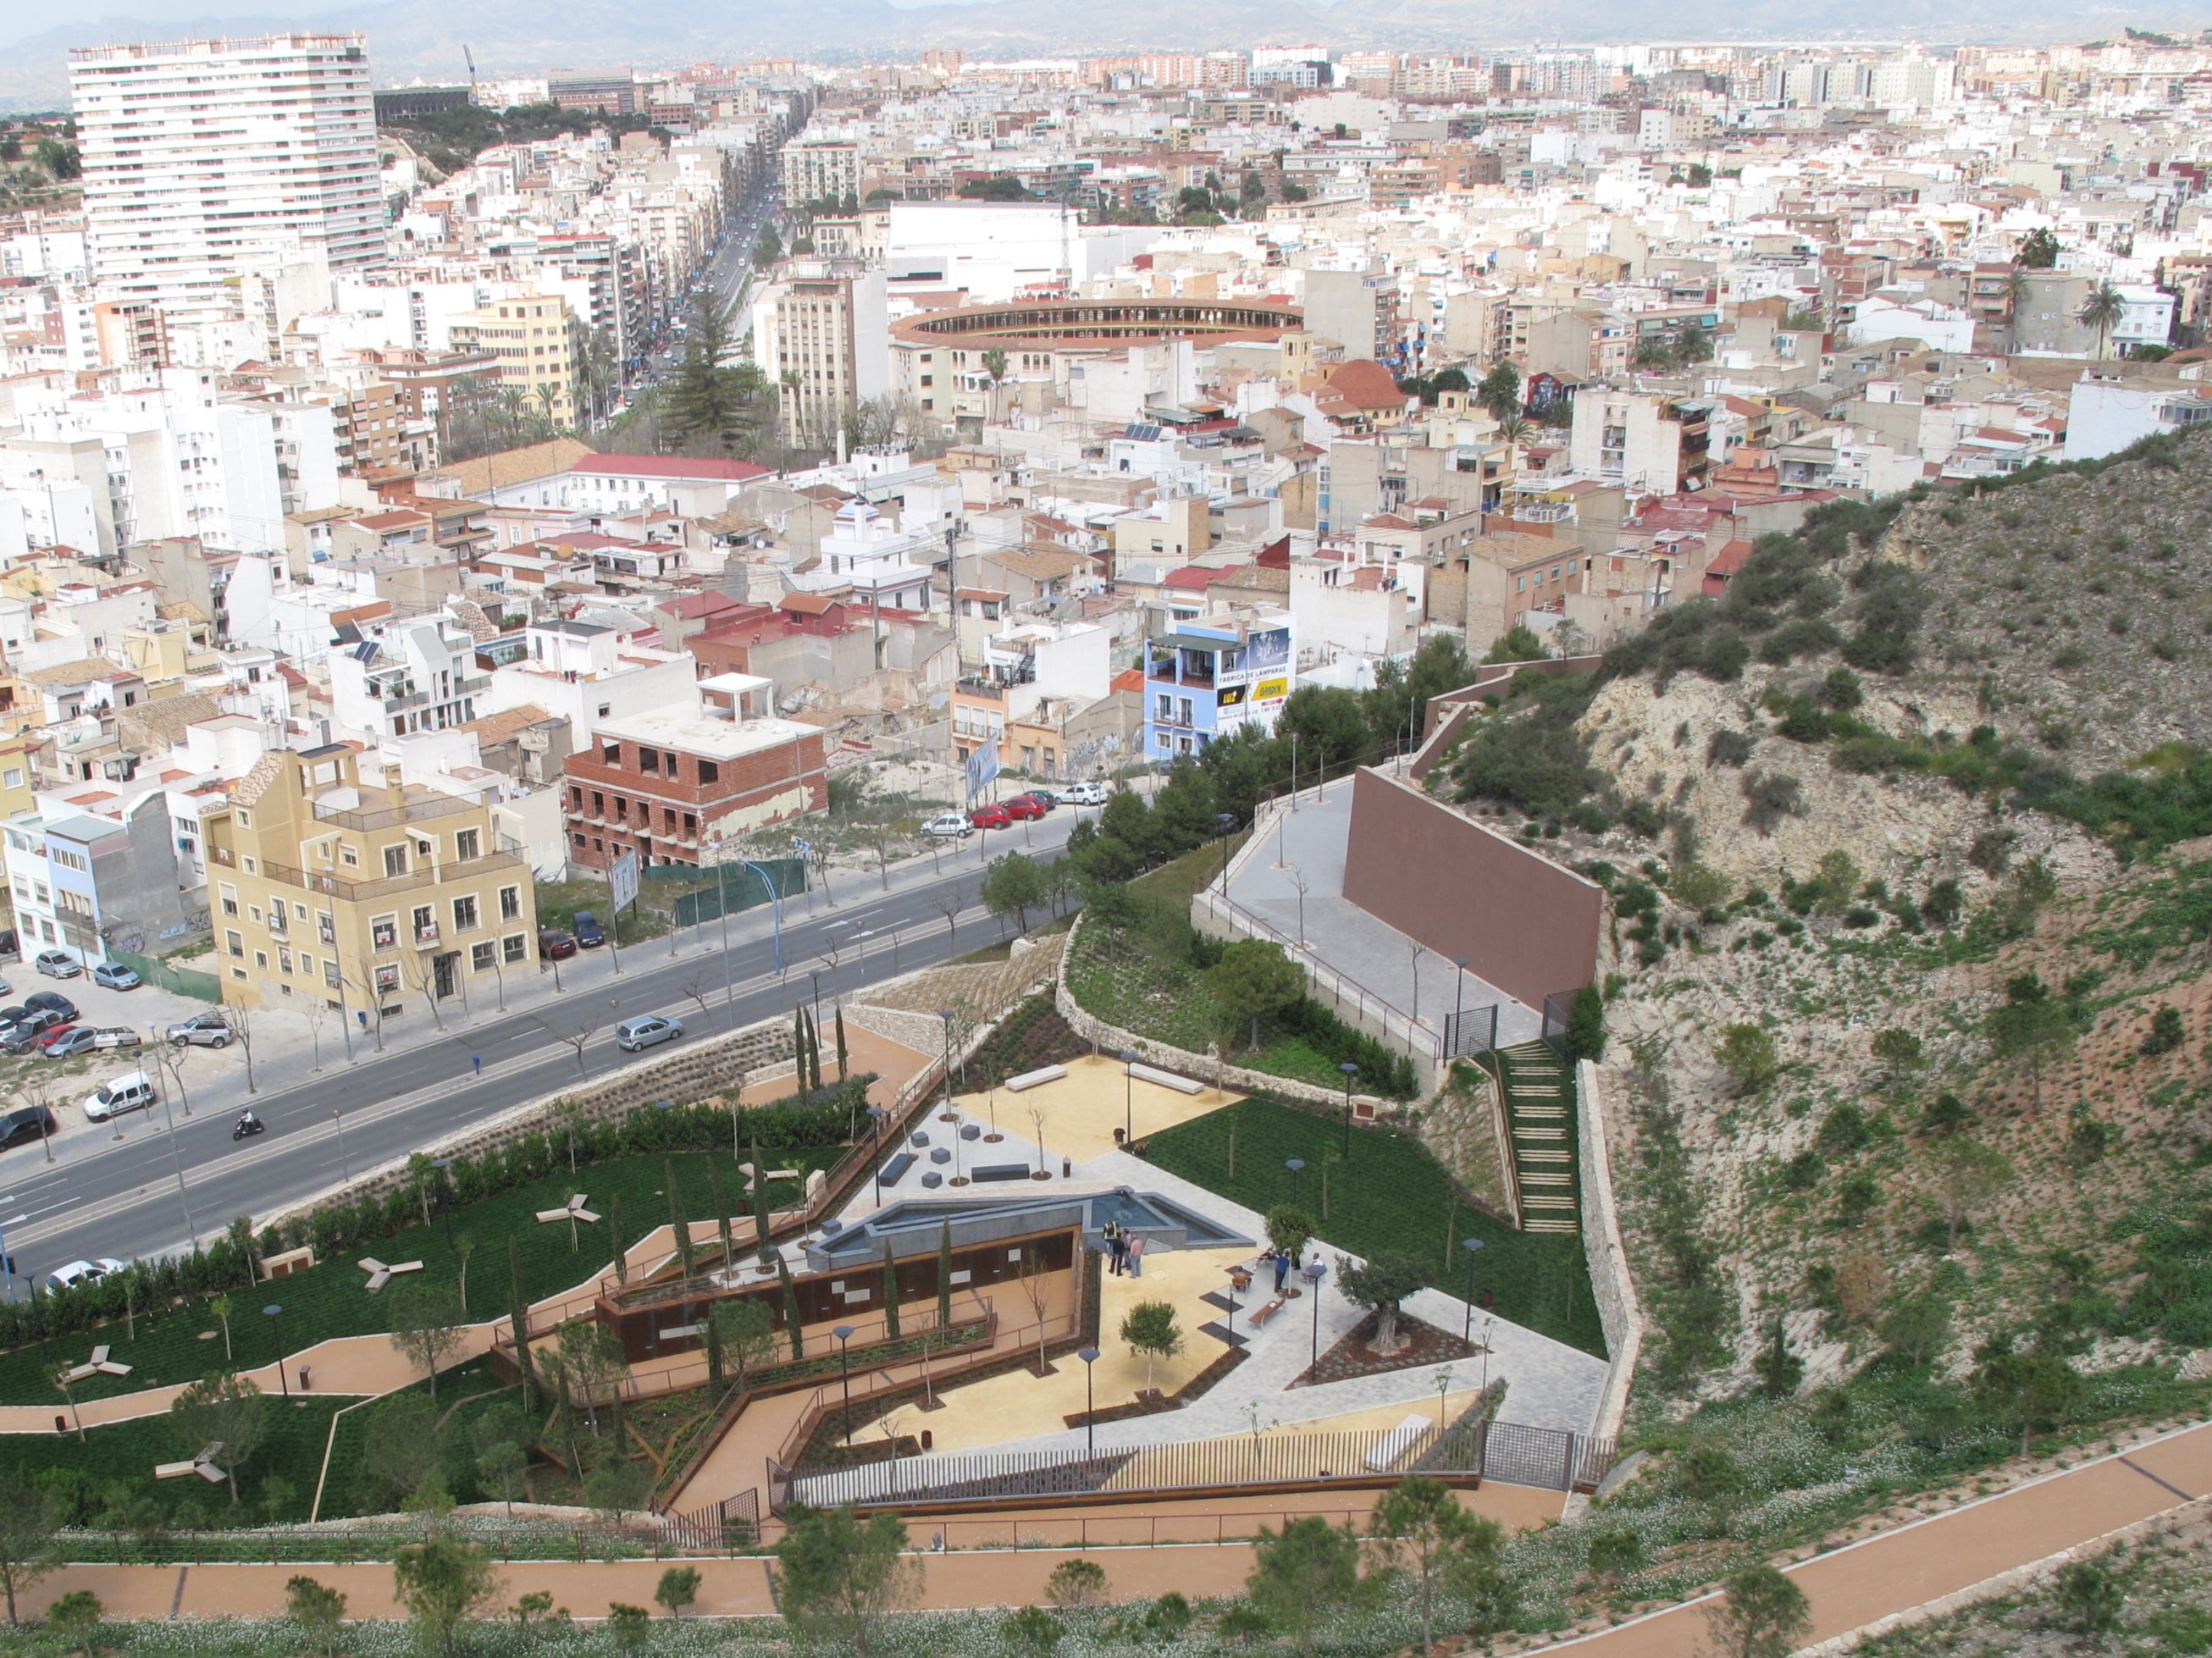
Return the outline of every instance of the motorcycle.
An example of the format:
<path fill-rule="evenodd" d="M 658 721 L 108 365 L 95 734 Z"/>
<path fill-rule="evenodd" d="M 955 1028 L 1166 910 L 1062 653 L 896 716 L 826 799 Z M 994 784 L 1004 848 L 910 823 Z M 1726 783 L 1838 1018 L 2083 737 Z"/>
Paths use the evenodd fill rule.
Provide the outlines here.
<path fill-rule="evenodd" d="M 266 1129 L 266 1124 L 252 1113 L 247 1111 L 234 1124 L 233 1139 L 234 1142 L 263 1133 Z"/>

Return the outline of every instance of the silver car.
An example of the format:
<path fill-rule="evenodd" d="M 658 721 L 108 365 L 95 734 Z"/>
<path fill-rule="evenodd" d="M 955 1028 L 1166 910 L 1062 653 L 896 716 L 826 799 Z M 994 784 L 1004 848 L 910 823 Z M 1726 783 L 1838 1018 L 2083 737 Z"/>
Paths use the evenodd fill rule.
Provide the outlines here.
<path fill-rule="evenodd" d="M 680 1021 L 663 1016 L 653 1015 L 629 1020 L 618 1026 L 616 1037 L 618 1048 L 627 1052 L 639 1052 L 653 1045 L 681 1038 L 685 1034 Z"/>

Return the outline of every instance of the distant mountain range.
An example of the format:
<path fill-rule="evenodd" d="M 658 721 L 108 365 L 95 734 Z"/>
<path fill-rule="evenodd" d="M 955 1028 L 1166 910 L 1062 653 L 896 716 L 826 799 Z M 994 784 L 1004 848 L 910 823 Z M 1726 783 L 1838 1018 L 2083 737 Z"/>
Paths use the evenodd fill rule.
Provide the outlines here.
<path fill-rule="evenodd" d="M 761 0 L 732 8 L 678 0 L 381 0 L 278 15 L 191 15 L 197 0 L 147 0 L 145 13 L 64 26 L 13 41 L 0 56 L 0 108 L 58 107 L 66 102 L 68 49 L 115 40 L 252 33 L 308 27 L 363 30 L 380 83 L 421 77 L 458 82 L 465 77 L 464 43 L 487 77 L 617 65 L 740 60 L 760 54 L 804 55 L 826 61 L 909 57 L 927 46 L 956 46 L 981 56 L 1043 55 L 1097 50 L 1206 49 L 1291 41 L 1421 51 L 1631 39 L 1930 40 L 2083 39 L 2133 27 L 2191 33 L 2212 25 L 2212 4 L 2081 5 L 2046 0 L 1750 0 L 1723 10 L 1675 0 L 1631 6 L 1618 0 L 1504 0 L 1478 7 L 1462 0 L 1217 0 L 1205 6 L 1150 0 L 1103 6 L 1075 0 L 974 0 L 974 3 L 894 6 L 883 0 Z"/>

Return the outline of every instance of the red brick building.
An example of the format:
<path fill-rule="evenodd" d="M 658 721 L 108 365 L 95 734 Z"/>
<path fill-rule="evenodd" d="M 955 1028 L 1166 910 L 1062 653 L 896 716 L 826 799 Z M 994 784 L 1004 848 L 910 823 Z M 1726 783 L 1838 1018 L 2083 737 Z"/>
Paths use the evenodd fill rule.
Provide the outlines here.
<path fill-rule="evenodd" d="M 751 831 L 828 808 L 824 733 L 817 727 L 775 718 L 738 721 L 674 714 L 651 714 L 598 723 L 596 742 L 563 762 L 563 810 L 570 863 L 604 871 L 625 851 L 636 851 L 641 865 L 711 864 L 720 845 Z"/>

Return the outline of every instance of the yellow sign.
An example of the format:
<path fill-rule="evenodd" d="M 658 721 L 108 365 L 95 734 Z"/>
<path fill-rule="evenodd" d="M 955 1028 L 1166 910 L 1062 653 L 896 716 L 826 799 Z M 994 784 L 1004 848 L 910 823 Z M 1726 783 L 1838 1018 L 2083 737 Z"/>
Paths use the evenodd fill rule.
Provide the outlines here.
<path fill-rule="evenodd" d="M 1282 700 L 1287 696 L 1287 679 L 1277 678 L 1260 682 L 1253 689 L 1252 695 L 1255 701 L 1261 702 Z"/>

